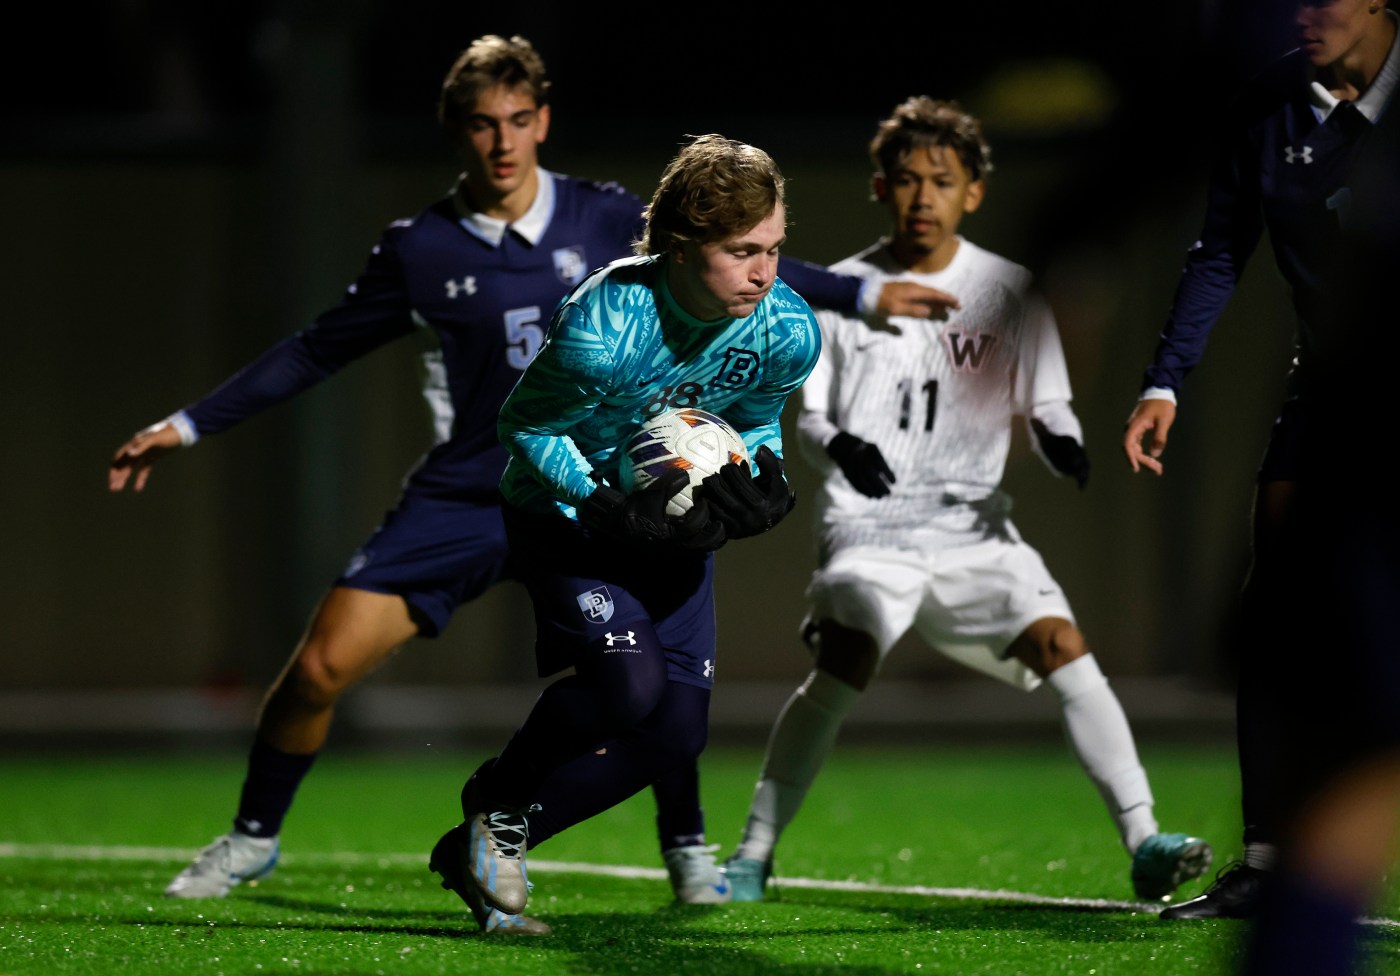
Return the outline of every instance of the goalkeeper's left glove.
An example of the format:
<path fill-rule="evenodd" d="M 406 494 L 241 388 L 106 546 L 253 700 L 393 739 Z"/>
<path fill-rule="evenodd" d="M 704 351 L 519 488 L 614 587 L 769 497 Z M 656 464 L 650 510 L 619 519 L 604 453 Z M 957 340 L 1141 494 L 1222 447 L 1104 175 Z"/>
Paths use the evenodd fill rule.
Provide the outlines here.
<path fill-rule="evenodd" d="M 768 446 L 764 444 L 753 457 L 759 474 L 751 476 L 748 463 L 729 463 L 702 481 L 702 492 L 715 516 L 724 525 L 726 537 L 732 539 L 754 536 L 770 529 L 789 513 L 795 505 L 795 496 L 783 476 L 783 463 Z"/>

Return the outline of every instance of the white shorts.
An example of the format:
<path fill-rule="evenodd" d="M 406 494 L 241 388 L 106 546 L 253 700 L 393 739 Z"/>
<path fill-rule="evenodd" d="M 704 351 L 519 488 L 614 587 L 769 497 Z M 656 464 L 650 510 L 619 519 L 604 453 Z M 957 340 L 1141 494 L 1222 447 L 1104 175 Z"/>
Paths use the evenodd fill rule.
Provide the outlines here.
<path fill-rule="evenodd" d="M 900 548 L 857 546 L 839 550 L 814 575 L 807 589 L 811 621 L 827 619 L 871 635 L 877 642 L 881 663 L 891 648 L 911 627 L 936 650 L 959 662 L 1028 691 L 1038 686 L 1042 680 L 1020 661 L 1008 657 L 1009 645 L 1033 623 L 1048 616 L 1075 622 L 1067 600 L 1036 550 L 1015 537 L 989 539 L 973 545 L 925 552 Z"/>

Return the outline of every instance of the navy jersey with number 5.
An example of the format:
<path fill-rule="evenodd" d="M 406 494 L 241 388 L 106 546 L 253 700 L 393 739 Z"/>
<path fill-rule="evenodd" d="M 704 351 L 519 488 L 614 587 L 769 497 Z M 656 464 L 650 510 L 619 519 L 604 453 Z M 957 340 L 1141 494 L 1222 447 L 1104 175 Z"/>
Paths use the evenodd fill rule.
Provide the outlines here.
<path fill-rule="evenodd" d="M 390 224 L 373 250 L 363 271 L 338 305 L 319 316 L 311 326 L 280 342 L 208 396 L 184 410 L 198 434 L 213 434 L 316 384 L 359 357 L 391 341 L 416 333 L 424 340 L 424 392 L 434 415 L 436 444 L 409 477 L 409 487 L 485 501 L 496 498 L 505 455 L 495 432 L 499 407 L 542 342 L 546 326 L 560 298 L 594 268 L 626 254 L 641 228 L 642 201 L 621 188 L 540 171 L 540 191 L 527 214 L 509 226 L 466 210 L 456 192 L 414 217 Z"/>

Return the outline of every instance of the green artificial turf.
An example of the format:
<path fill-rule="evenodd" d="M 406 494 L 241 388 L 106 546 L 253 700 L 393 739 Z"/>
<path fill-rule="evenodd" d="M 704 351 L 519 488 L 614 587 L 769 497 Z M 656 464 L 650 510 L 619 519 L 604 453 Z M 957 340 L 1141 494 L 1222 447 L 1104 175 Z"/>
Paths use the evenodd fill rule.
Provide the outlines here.
<path fill-rule="evenodd" d="M 484 938 L 426 868 L 426 854 L 440 833 L 458 820 L 457 789 L 483 755 L 358 755 L 328 751 L 307 781 L 284 830 L 284 862 L 274 874 L 219 901 L 181 902 L 162 897 L 163 886 L 197 849 L 226 827 L 241 779 L 241 756 L 0 759 L 0 976 L 64 974 L 535 974 L 887 974 L 1164 974 L 1233 972 L 1243 927 L 1238 923 L 1168 924 L 1132 901 L 1127 860 L 1098 796 L 1059 742 L 1044 745 L 924 749 L 838 748 L 778 852 L 776 897 L 760 904 L 707 907 L 673 905 L 656 850 L 652 800 L 645 794 L 554 839 L 532 855 L 532 862 L 640 867 L 638 878 L 535 868 L 530 913 L 553 925 L 554 935 L 539 939 Z M 1163 828 L 1204 834 L 1222 862 L 1239 854 L 1238 794 L 1232 750 L 1143 746 Z M 702 763 L 710 840 L 731 850 L 743 823 L 759 760 L 759 751 L 716 749 Z M 1366 951 L 1373 972 L 1400 974 L 1400 927 L 1371 926 Z M 1376 914 L 1400 920 L 1400 906 L 1392 892 Z"/>

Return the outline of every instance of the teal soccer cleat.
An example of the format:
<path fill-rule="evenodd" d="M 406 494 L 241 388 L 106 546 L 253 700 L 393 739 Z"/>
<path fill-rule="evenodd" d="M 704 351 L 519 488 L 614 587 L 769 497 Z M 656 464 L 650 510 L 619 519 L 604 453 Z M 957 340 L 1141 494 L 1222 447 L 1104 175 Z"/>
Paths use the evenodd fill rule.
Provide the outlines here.
<path fill-rule="evenodd" d="M 721 868 L 731 888 L 731 901 L 736 902 L 756 902 L 764 900 L 764 891 L 771 874 L 771 861 L 763 862 L 748 858 L 730 857 Z"/>
<path fill-rule="evenodd" d="M 1213 854 L 1211 847 L 1205 840 L 1182 833 L 1156 833 L 1147 838 L 1133 854 L 1131 877 L 1135 893 L 1140 899 L 1155 901 L 1167 898 L 1182 884 L 1205 873 L 1210 866 Z"/>

